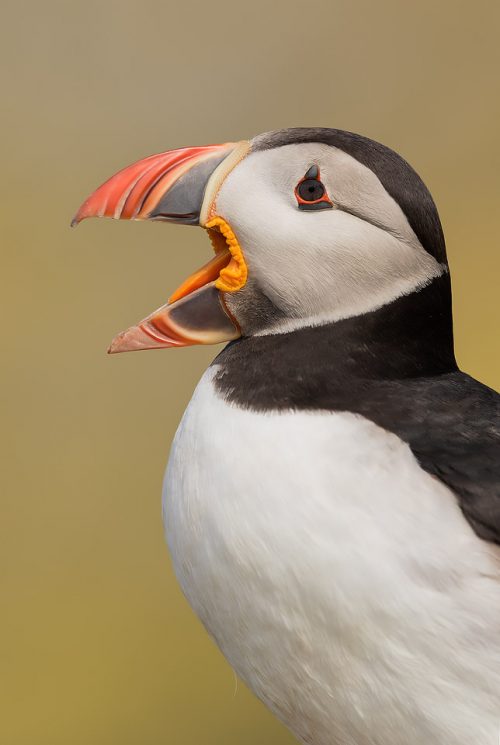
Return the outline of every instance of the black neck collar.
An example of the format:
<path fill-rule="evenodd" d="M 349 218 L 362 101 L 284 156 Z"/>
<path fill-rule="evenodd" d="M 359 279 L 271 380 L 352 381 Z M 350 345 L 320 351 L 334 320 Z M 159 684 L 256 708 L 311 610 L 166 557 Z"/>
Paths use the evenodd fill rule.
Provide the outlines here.
<path fill-rule="evenodd" d="M 434 376 L 457 370 L 453 349 L 450 279 L 447 272 L 421 290 L 402 297 L 370 313 L 317 327 L 309 327 L 282 334 L 243 338 L 229 344 L 213 363 L 220 366 L 216 376 L 216 388 L 225 398 L 240 405 L 261 409 L 276 408 L 322 408 L 321 402 L 336 392 L 349 390 L 358 393 L 376 382 Z"/>

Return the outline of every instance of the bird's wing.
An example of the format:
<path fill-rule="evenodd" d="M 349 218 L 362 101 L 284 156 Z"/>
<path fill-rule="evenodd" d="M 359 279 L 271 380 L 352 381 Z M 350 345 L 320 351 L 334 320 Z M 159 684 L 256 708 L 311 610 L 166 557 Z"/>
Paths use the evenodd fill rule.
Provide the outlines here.
<path fill-rule="evenodd" d="M 500 394 L 460 371 L 449 374 L 413 381 L 401 381 L 391 385 L 396 400 L 400 400 L 397 417 L 391 416 L 391 404 L 382 418 L 388 421 L 379 423 L 396 433 L 407 442 L 424 470 L 440 479 L 455 493 L 464 515 L 481 538 L 500 544 Z M 408 396 L 407 402 L 403 406 L 401 399 L 402 394 Z M 390 395 L 385 398 L 386 402 L 392 400 Z"/>

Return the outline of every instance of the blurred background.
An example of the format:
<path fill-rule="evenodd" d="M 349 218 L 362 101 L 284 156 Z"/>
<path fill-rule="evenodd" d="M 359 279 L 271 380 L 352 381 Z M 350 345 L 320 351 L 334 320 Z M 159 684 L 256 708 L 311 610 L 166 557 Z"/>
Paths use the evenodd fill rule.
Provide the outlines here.
<path fill-rule="evenodd" d="M 453 277 L 457 355 L 463 369 L 500 389 L 499 124 L 499 3 L 422 0 L 418 3 L 384 0 L 251 3 L 86 0 L 3 2 L 0 34 L 2 115 L 1 203 L 2 261 L 2 495 L 0 654 L 0 745 L 255 745 L 291 745 L 292 737 L 238 681 L 191 612 L 174 579 L 163 537 L 160 512 L 161 481 L 173 434 L 197 380 L 219 349 L 197 348 L 108 357 L 105 349 L 113 336 L 161 304 L 181 281 L 211 255 L 203 231 L 156 223 L 85 222 L 77 231 L 69 229 L 70 218 L 86 196 L 113 172 L 142 156 L 180 146 L 237 140 L 283 126 L 332 126 L 361 132 L 396 149 L 414 165 L 433 192 L 444 225 Z"/>

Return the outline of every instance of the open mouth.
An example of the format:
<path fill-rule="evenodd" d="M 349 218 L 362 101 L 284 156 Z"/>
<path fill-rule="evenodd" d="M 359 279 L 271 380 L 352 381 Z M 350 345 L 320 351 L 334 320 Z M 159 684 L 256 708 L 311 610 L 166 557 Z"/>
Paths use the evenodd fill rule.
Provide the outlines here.
<path fill-rule="evenodd" d="M 214 257 L 185 280 L 170 297 L 168 303 L 114 338 L 108 351 L 112 353 L 134 350 L 217 343 L 234 340 L 241 336 L 240 326 L 227 307 L 223 294 L 238 291 L 246 284 L 248 273 L 242 250 L 230 225 L 215 213 L 215 197 L 229 171 L 248 153 L 250 142 L 244 142 L 182 148 L 147 157 L 124 168 L 98 187 L 80 207 L 72 221 L 72 226 L 89 217 L 110 217 L 115 219 L 152 220 L 200 226 L 207 230 L 214 250 Z"/>
<path fill-rule="evenodd" d="M 205 225 L 215 253 L 213 258 L 187 278 L 175 291 L 169 298 L 169 304 L 173 303 L 190 294 L 213 281 L 217 289 L 224 292 L 234 292 L 241 289 L 246 283 L 248 272 L 241 248 L 229 224 L 222 217 L 214 217 Z"/>
<path fill-rule="evenodd" d="M 184 346 L 192 344 L 210 344 L 237 339 L 240 335 L 239 326 L 228 310 L 221 293 L 226 292 L 235 292 L 245 286 L 248 272 L 241 248 L 229 224 L 222 217 L 214 217 L 205 224 L 215 254 L 213 258 L 187 278 L 169 298 L 167 305 L 161 307 L 138 324 L 119 334 L 112 342 L 108 352 L 113 353 L 138 349 Z"/>

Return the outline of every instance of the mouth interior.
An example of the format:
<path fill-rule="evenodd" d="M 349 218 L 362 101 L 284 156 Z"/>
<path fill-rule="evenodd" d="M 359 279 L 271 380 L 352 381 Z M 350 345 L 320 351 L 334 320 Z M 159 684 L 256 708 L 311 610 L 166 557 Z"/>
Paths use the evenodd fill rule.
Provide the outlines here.
<path fill-rule="evenodd" d="M 217 289 L 224 292 L 234 292 L 242 288 L 246 281 L 248 272 L 242 251 L 234 234 L 228 223 L 219 217 L 215 217 L 205 225 L 215 253 L 213 258 L 187 278 L 175 291 L 168 300 L 170 304 L 180 299 L 211 282 L 215 282 Z"/>

